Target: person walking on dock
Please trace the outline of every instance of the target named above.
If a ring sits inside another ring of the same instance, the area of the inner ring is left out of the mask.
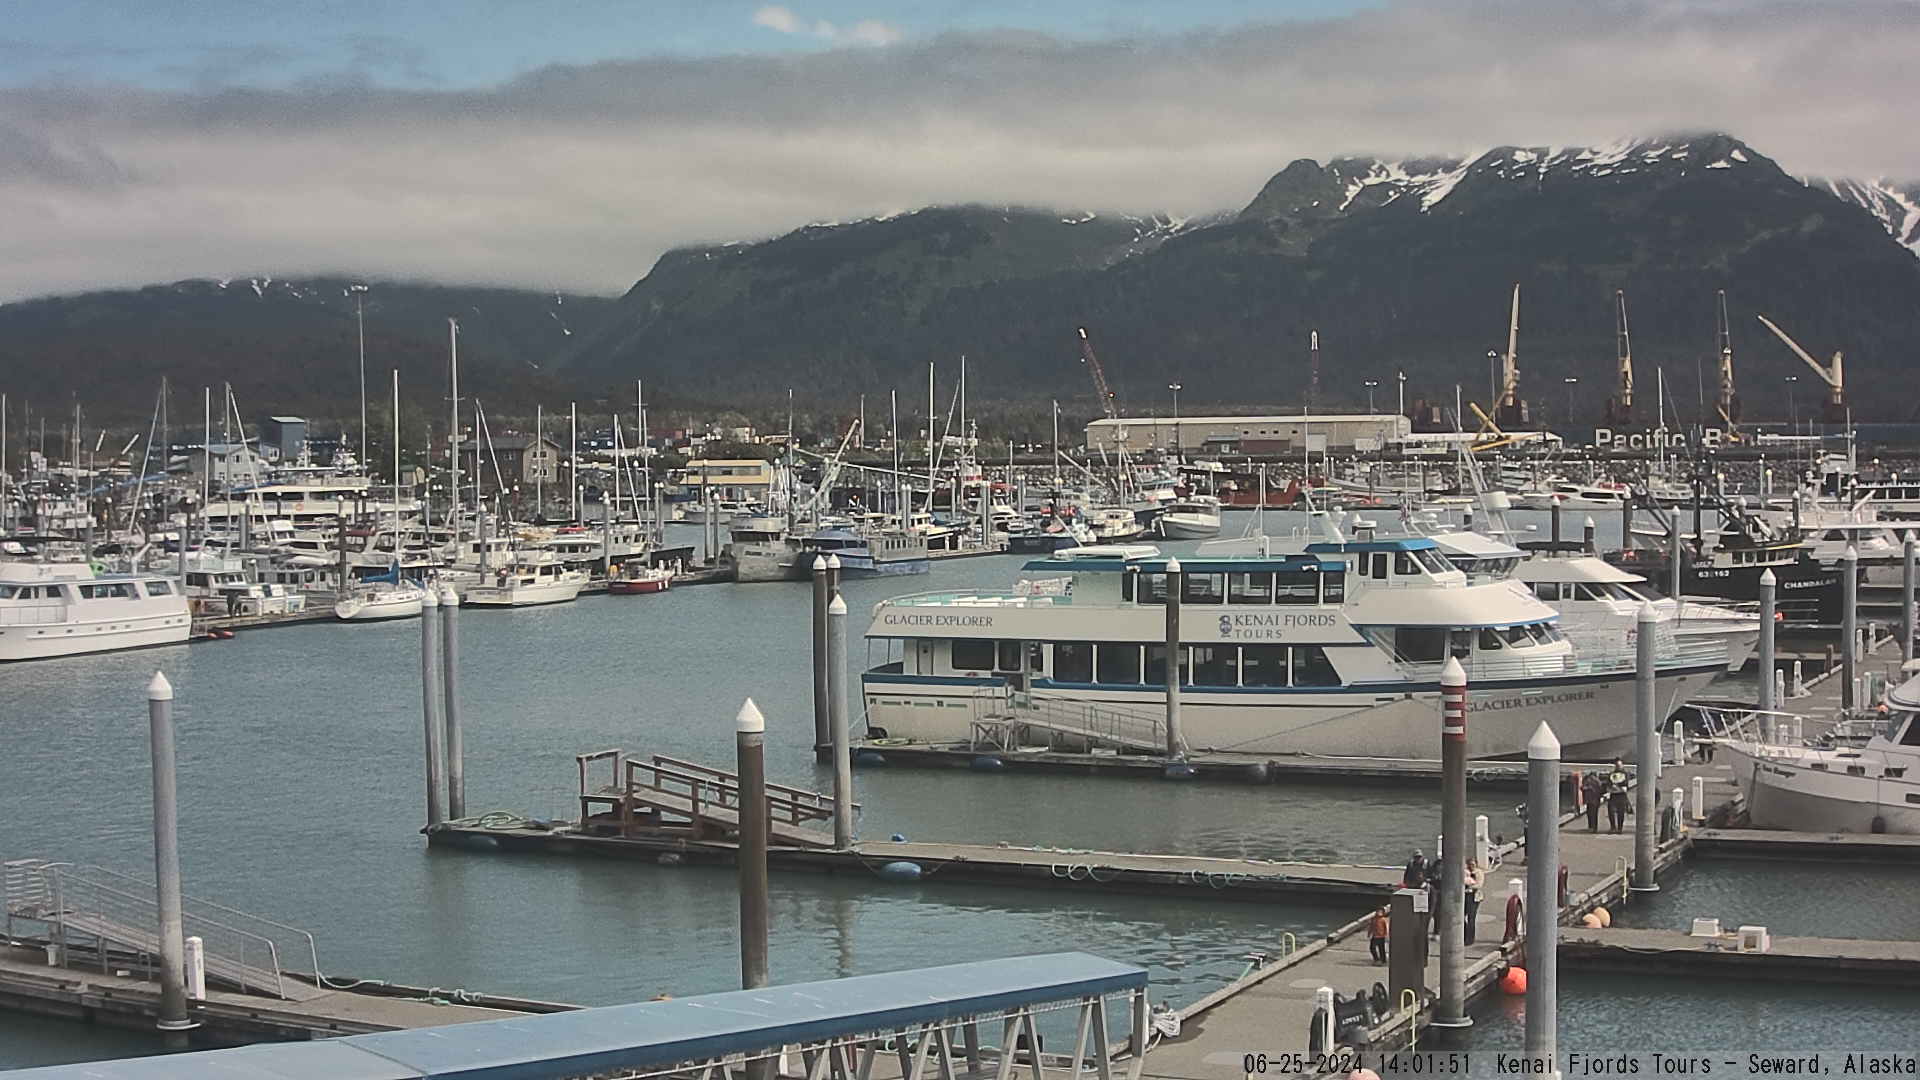
[[[1607,806],[1610,829],[1613,834],[1620,834],[1623,830],[1629,807],[1628,777],[1621,759],[1616,758],[1607,780]]]
[[[1599,827],[1599,814],[1606,799],[1606,784],[1597,771],[1589,771],[1581,779],[1581,789],[1589,832],[1597,834]]]
[[[1387,945],[1390,924],[1387,909],[1383,907],[1375,911],[1370,919],[1368,929],[1370,954],[1374,964],[1383,965],[1388,962]]]
[[[1481,903],[1484,880],[1484,872],[1479,865],[1477,859],[1470,858],[1466,861],[1464,880],[1464,945],[1471,945],[1475,944],[1475,927],[1478,909]]]
[[[1426,884],[1428,864],[1422,852],[1417,849],[1407,862],[1403,875],[1402,888],[1417,889],[1424,888]]]

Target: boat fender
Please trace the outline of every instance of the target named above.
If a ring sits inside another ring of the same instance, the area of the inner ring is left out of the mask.
[[[1603,906],[1598,906],[1594,908],[1592,913],[1599,919],[1599,923],[1602,928],[1606,928],[1612,926],[1612,919],[1609,910]]]
[[[1505,925],[1503,943],[1514,941],[1519,937],[1521,920],[1523,915],[1524,903],[1518,893],[1509,894],[1506,910]]]
[[[1197,774],[1197,770],[1190,764],[1180,761],[1167,764],[1163,771],[1163,779],[1180,781],[1193,779]]]
[[[1526,969],[1515,966],[1509,968],[1501,977],[1499,984],[1502,991],[1506,994],[1512,996],[1521,996],[1526,993],[1528,981]]]
[[[1001,771],[1004,767],[1004,763],[1001,758],[989,755],[981,755],[973,758],[969,766],[973,771],[986,772]]]
[[[683,862],[683,858],[678,852],[662,852],[657,858],[657,864],[665,866],[672,866],[679,865]]]
[[[221,640],[231,640],[236,636],[233,630],[221,629],[214,632]]]
[[[912,882],[921,880],[923,873],[922,867],[916,863],[905,860],[889,862],[880,867],[877,873],[884,880],[899,882]]]
[[[1593,912],[1589,912],[1582,917],[1581,924],[1583,928],[1590,929],[1599,929],[1603,927],[1602,922],[1597,914]]]
[[[886,764],[885,756],[875,751],[864,750],[854,756],[854,764],[870,767],[880,767]]]
[[[907,842],[907,838],[904,834],[896,832],[891,835],[890,841],[896,843],[902,843]]]
[[[1308,1043],[1308,1055],[1321,1055],[1327,1053],[1329,1048],[1322,1045],[1323,1025],[1326,1021],[1327,1012],[1326,1008],[1316,1008],[1309,1022]]]

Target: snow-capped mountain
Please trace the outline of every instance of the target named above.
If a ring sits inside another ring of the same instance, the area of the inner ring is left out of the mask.
[[[1897,182],[1883,178],[1869,181],[1841,179],[1807,178],[1806,183],[1817,190],[1827,191],[1843,201],[1862,207],[1879,218],[1894,238],[1920,256],[1920,181]]]

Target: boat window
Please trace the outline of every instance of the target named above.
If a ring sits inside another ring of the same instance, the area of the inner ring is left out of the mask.
[[[1377,552],[1372,555],[1371,576],[1376,579],[1384,580],[1388,575],[1388,565],[1389,561],[1388,554],[1384,552]]]
[[[1002,640],[997,643],[997,662],[994,669],[1001,671],[1021,671],[1022,667],[1023,642],[1015,640]]]
[[[1537,598],[1544,601],[1558,601],[1560,597],[1560,582],[1535,582],[1532,586],[1533,591]]]
[[[1164,686],[1166,679],[1165,661],[1166,649],[1164,644],[1150,644],[1145,646],[1144,670],[1142,680],[1146,685]]]
[[[1083,642],[1054,644],[1053,679],[1064,682],[1090,683],[1094,681],[1093,665],[1094,651],[1092,644]]]
[[[1282,572],[1275,573],[1274,599],[1277,604],[1313,604],[1317,602],[1320,575],[1310,571]]]
[[[1184,573],[1183,577],[1182,590],[1182,602],[1197,604],[1221,604],[1225,602],[1225,574],[1204,574]]]
[[[1192,685],[1212,687],[1230,687],[1236,685],[1236,650],[1231,646],[1195,646],[1190,649],[1191,659],[1190,677]]]
[[[0,584],[0,600],[11,599],[15,597],[17,589],[14,585]]]
[[[1416,576],[1419,572],[1416,566],[1416,561],[1410,552],[1397,552],[1394,558],[1394,575],[1399,576]]]
[[[1294,686],[1338,686],[1341,682],[1339,675],[1328,658],[1324,649],[1319,646],[1293,646],[1290,651]]]
[[[1102,683],[1116,683],[1137,684],[1141,682],[1141,667],[1140,646],[1132,644],[1098,644],[1096,648],[1097,675],[1095,681]]]
[[[1164,605],[1166,598],[1166,575],[1159,573],[1143,573],[1138,575],[1139,579],[1135,598],[1140,604]]]
[[[957,671],[987,671],[993,668],[996,657],[995,642],[988,640],[955,639],[951,643],[951,667]]]
[[[1045,668],[1045,649],[1041,642],[1027,642],[1028,661],[1027,670],[1036,673],[1043,672]]]
[[[1432,627],[1403,627],[1394,629],[1393,650],[1396,657],[1405,661],[1418,663],[1437,662],[1444,659],[1448,633],[1444,628]]]
[[[1131,602],[1135,600],[1136,586],[1139,575],[1138,570],[1130,570],[1122,575],[1121,582],[1121,596],[1123,601]]]
[[[1321,574],[1322,594],[1322,602],[1328,604],[1339,604],[1344,602],[1344,573],[1338,570]]]
[[[171,582],[159,579],[146,581],[146,590],[149,596],[165,596],[173,594]]]
[[[1279,645],[1250,645],[1241,647],[1242,685],[1250,687],[1282,687],[1288,685],[1288,647]]]
[[[1269,604],[1273,602],[1274,590],[1274,574],[1261,572],[1259,573],[1233,574],[1229,576],[1229,602],[1233,604]]]
[[[1504,648],[1504,641],[1502,633],[1498,630],[1493,628],[1481,628],[1477,636],[1478,651],[1485,652],[1499,651]]]
[[[1544,624],[1529,624],[1522,628],[1527,632],[1535,644],[1547,644],[1552,640]]]
[[[1849,775],[1863,776],[1867,774],[1864,765],[1850,765],[1846,766],[1845,772]]]
[[[1509,647],[1526,647],[1532,643],[1532,637],[1524,626],[1514,626],[1505,628],[1501,632],[1503,638]]]
[[[1906,714],[1907,723],[1906,727],[1898,741],[1899,745],[1910,746],[1920,746],[1920,720],[1912,713]]]
[[[1430,549],[1420,549],[1412,552],[1415,559],[1430,573],[1438,574],[1447,572],[1455,568],[1446,557],[1436,550]]]

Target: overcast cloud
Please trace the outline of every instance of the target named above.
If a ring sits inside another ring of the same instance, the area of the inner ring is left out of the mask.
[[[1087,43],[1014,32],[899,40],[890,26],[823,28],[793,15],[792,31],[846,44],[815,53],[709,59],[646,59],[544,69],[487,92],[382,91],[364,69],[297,90],[210,89],[183,93],[53,84],[0,91],[0,299],[203,276],[334,271],[611,292],[626,288],[672,245],[767,236],[804,224],[962,201],[1191,214],[1242,205],[1289,159],[1353,153],[1462,153],[1500,144],[1581,144],[1678,130],[1727,129],[1799,174],[1920,177],[1911,109],[1920,93],[1920,6],[1895,0],[1830,4],[1724,1],[1672,4],[1545,0],[1541,2],[1406,4],[1330,20],[1248,26],[1227,33]],[[232,66],[272,65],[273,56],[234,56]]]

